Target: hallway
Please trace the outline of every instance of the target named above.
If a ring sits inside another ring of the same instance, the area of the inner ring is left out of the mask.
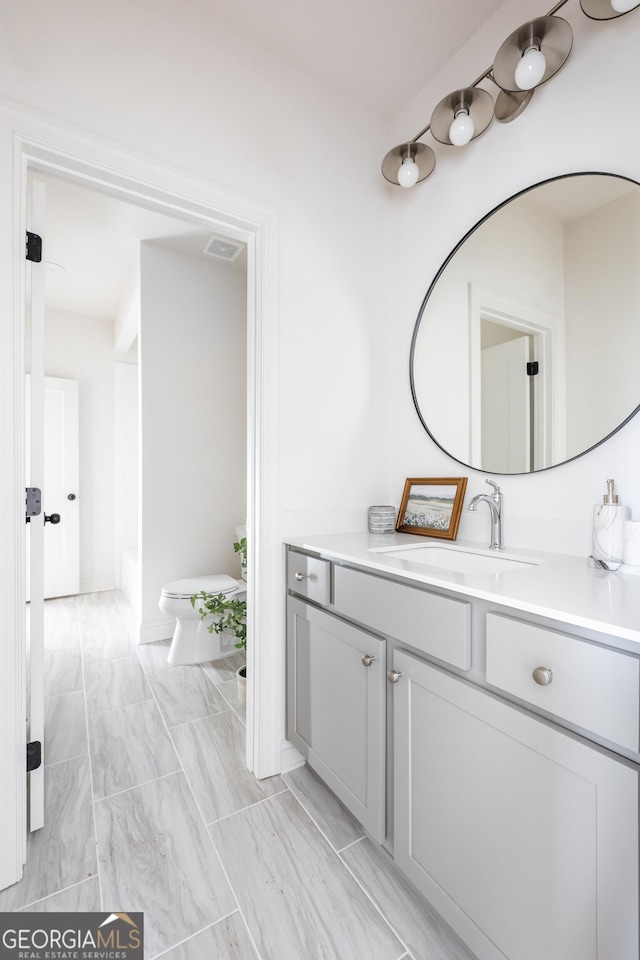
[[[168,642],[135,646],[127,629],[127,607],[117,593],[103,592],[45,602],[46,732],[45,827],[30,836],[24,880],[0,893],[0,911],[143,911],[146,959],[181,960],[473,960],[468,953],[400,877],[387,855],[364,837],[360,827],[306,767],[260,782],[247,772],[244,762],[244,718],[233,675],[241,656],[199,667],[166,665]]]

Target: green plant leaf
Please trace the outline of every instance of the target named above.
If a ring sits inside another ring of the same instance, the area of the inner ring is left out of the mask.
[[[224,632],[231,634],[237,638],[236,646],[240,648],[246,648],[246,600],[227,596],[223,593],[212,594],[203,591],[190,597],[193,608],[199,603],[198,611],[203,621],[211,616],[211,620],[206,625],[208,632],[220,634]]]

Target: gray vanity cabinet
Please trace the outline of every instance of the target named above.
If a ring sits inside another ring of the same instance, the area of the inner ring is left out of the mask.
[[[463,591],[445,590],[346,562],[289,550],[288,736],[307,761],[377,840],[386,842],[400,868],[480,960],[637,960],[640,955],[640,656],[602,631],[577,629],[571,622],[531,614]],[[384,838],[385,754],[390,833]],[[385,748],[385,695],[388,703]]]
[[[296,597],[288,597],[288,707],[287,736],[310,765],[378,842],[383,842],[385,829],[384,782],[385,756],[385,699],[386,693],[385,642]]]
[[[394,688],[394,856],[399,866],[477,955],[486,960],[638,960],[638,768],[630,763],[404,651],[394,651],[394,669],[402,674]]]

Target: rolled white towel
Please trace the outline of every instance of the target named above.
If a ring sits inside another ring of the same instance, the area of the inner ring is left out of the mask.
[[[624,540],[623,563],[633,566],[640,566],[640,522],[636,521],[625,521],[624,526]]]

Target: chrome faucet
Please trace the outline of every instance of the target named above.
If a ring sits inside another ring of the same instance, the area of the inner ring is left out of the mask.
[[[486,478],[485,482],[493,487],[495,491],[490,495],[484,494],[480,494],[473,497],[468,506],[468,511],[475,512],[479,502],[486,502],[489,508],[491,515],[491,536],[490,549],[495,550],[504,550],[502,542],[502,494],[498,484]]]

